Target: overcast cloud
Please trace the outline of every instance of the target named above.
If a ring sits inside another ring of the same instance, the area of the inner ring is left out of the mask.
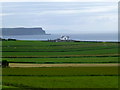
[[[3,18],[3,27],[41,27],[46,30],[47,33],[89,33],[117,33],[118,29],[116,28],[118,27],[117,23],[118,23],[117,11],[118,5],[117,7],[117,2],[28,2],[21,2],[17,3],[11,2],[12,3],[5,2],[7,3],[3,3],[2,6],[3,12],[0,12],[0,16],[4,17]]]

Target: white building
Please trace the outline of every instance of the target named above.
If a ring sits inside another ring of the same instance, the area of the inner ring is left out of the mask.
[[[69,36],[61,36],[60,38],[53,40],[47,40],[50,42],[75,42],[75,40],[71,40]]]
[[[70,40],[70,37],[68,36],[62,36],[61,35],[60,40]]]

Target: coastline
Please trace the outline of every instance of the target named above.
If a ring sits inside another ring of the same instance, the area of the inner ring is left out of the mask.
[[[71,37],[70,38],[70,40],[82,41],[83,43],[83,41],[88,42],[86,41],[93,42],[119,42],[118,37],[118,35],[117,37],[115,33],[114,35],[108,34],[104,35],[106,34],[102,35],[104,34],[96,34],[98,35],[94,34],[96,35],[92,34],[94,35],[88,34],[90,35],[84,34],[45,34],[43,35],[11,35],[7,36],[3,35],[2,38],[7,39],[9,38],[18,40],[22,40],[37,41],[41,41],[54,40],[59,38],[63,35]]]

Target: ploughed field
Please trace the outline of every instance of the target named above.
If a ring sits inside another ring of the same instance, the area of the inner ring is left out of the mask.
[[[21,90],[22,90],[26,88],[118,88],[118,68],[117,64],[119,63],[118,59],[119,55],[118,54],[118,43],[106,42],[55,42],[35,41],[3,41],[2,44],[2,60],[6,60],[10,62],[10,67],[6,68],[3,68],[3,89],[6,88],[21,88]],[[15,65],[20,64],[24,66],[22,67],[12,67],[11,65]],[[36,65],[36,67],[23,67],[26,66],[28,65]],[[47,67],[44,65],[51,65],[53,64],[53,67]],[[59,65],[63,65],[68,66],[66,67],[60,67]],[[37,67],[38,64],[44,66],[42,67]],[[98,65],[102,65],[100,66],[95,66],[95,64]],[[59,66],[55,66],[54,68],[54,64]],[[78,64],[81,65],[81,66],[77,66]],[[73,64],[74,66],[70,66]],[[75,67],[76,64],[77,67]]]

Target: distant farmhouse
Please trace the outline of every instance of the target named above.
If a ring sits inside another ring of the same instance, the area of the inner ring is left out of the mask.
[[[62,36],[58,39],[61,40],[70,40],[70,37],[68,36]]]
[[[50,42],[74,42],[76,40],[71,40],[69,36],[61,36],[60,38],[52,40],[47,40]]]

